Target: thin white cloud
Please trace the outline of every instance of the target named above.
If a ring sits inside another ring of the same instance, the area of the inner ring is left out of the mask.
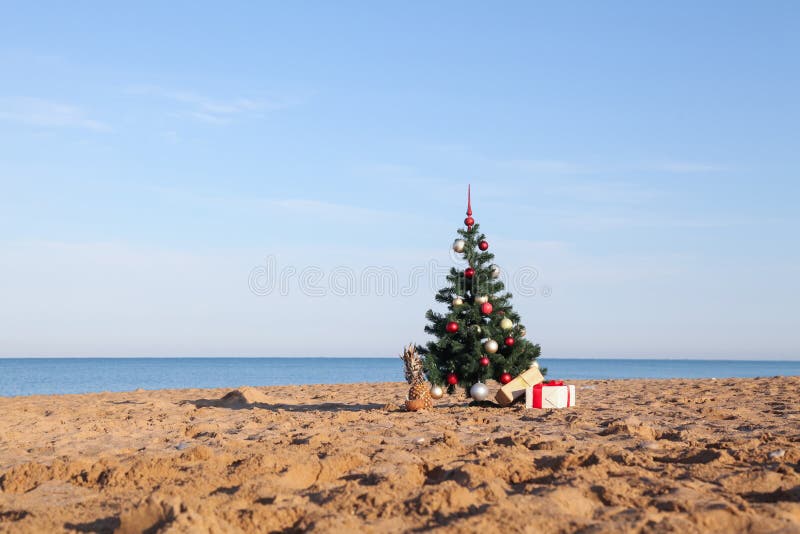
[[[531,173],[562,174],[574,174],[592,172],[590,167],[572,162],[557,160],[533,159],[514,159],[501,161],[497,162],[500,167]]]
[[[150,96],[175,103],[179,108],[175,114],[210,124],[228,124],[236,117],[243,116],[281,109],[287,106],[287,102],[260,98],[238,97],[223,99],[209,97],[192,91],[174,90],[148,85],[142,85],[129,88],[128,93],[138,95]]]
[[[697,162],[674,161],[670,162],[664,162],[647,167],[650,170],[664,171],[674,173],[697,173],[718,172],[727,170],[727,168],[721,165]]]
[[[176,115],[187,117],[209,124],[218,125],[227,124],[231,122],[230,118],[226,116],[222,116],[198,111],[187,111]]]
[[[251,209],[261,212],[266,208],[292,214],[300,214],[311,218],[352,222],[357,222],[385,220],[399,217],[399,213],[395,212],[343,203],[325,201],[309,198],[272,198],[268,197],[216,194],[212,192],[200,192],[181,188],[152,185],[145,188],[150,191],[157,194],[179,200],[183,203],[193,203],[203,205],[214,206],[220,209],[230,209],[239,211]]]
[[[666,157],[662,159],[642,160],[637,161],[630,158],[626,161],[611,161],[603,163],[566,159],[544,155],[522,155],[518,157],[500,158],[477,149],[456,142],[425,145],[427,150],[467,156],[475,163],[484,164],[505,171],[511,171],[531,175],[554,176],[643,172],[662,172],[678,174],[719,172],[732,170],[730,166],[706,161],[693,161]]]
[[[560,211],[546,213],[548,219],[567,226],[579,228],[590,231],[595,230],[629,229],[634,228],[657,229],[676,229],[680,228],[695,229],[724,228],[760,224],[774,224],[774,219],[766,219],[742,217],[684,217],[643,213],[633,214],[598,213],[569,211]]]
[[[164,140],[170,143],[175,144],[179,143],[181,140],[181,138],[177,131],[171,130],[168,130],[161,132],[160,137]]]
[[[644,188],[636,184],[616,181],[596,181],[592,182],[559,183],[547,188],[551,192],[560,196],[564,196],[574,199],[594,203],[602,202],[607,203],[632,204],[640,204],[657,198],[662,195],[662,192],[649,188]]]
[[[18,97],[14,98],[0,98],[0,121],[5,121],[40,127],[61,127],[87,129],[95,131],[107,131],[111,129],[106,123],[89,117],[84,110],[76,106],[39,98],[29,97]]]

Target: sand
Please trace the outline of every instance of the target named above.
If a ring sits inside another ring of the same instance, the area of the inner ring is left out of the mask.
[[[577,408],[548,411],[470,406],[463,397],[444,399],[431,411],[410,414],[400,409],[407,387],[400,383],[249,388],[234,390],[180,390],[0,398],[0,532],[288,532],[304,530],[386,532],[443,529],[453,532],[800,532],[800,377],[754,379],[577,381]]]

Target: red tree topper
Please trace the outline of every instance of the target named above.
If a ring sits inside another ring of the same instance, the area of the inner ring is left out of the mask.
[[[472,216],[471,201],[471,187],[472,186],[468,185],[468,207],[466,212],[467,216],[464,221],[464,223],[469,229],[473,226],[475,222]]]

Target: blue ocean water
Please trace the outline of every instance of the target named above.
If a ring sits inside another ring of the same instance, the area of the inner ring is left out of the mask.
[[[42,358],[32,359],[0,359],[0,396],[76,393],[146,389],[236,387],[245,386],[403,381],[402,365],[398,358]],[[570,379],[643,378],[708,378],[800,375],[800,361],[758,361],[615,359],[553,359],[541,358],[541,365],[548,368],[548,377]]]

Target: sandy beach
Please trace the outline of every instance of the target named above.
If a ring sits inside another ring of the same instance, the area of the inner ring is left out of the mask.
[[[469,406],[464,397],[445,398],[431,411],[409,414],[400,408],[408,387],[401,383],[250,388],[232,390],[179,390],[0,398],[0,532],[171,532],[414,531],[440,528],[458,532],[800,532],[800,377],[754,379],[577,381],[578,407],[551,411]]]

